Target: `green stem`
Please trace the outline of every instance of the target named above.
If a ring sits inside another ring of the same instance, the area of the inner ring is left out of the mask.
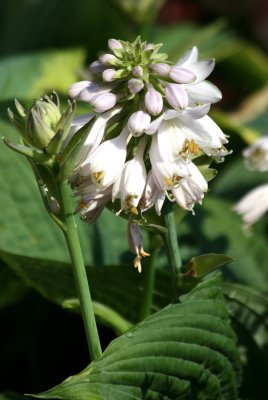
[[[142,270],[143,278],[143,290],[142,294],[141,305],[140,320],[144,319],[152,313],[153,293],[154,286],[155,282],[155,264],[157,249],[154,245],[152,237],[149,243],[151,243],[150,248],[150,257],[146,258],[143,263],[143,272]]]
[[[165,239],[169,261],[172,269],[174,278],[178,276],[180,269],[182,265],[179,247],[177,239],[177,234],[172,202],[166,200],[163,207],[163,213],[165,220],[167,231],[165,235]]]
[[[94,312],[89,287],[86,272],[78,235],[77,228],[73,213],[73,203],[67,181],[59,182],[59,190],[61,201],[61,205],[63,210],[66,227],[64,233],[72,263],[74,276],[79,299],[86,334],[90,355],[92,360],[95,360],[101,356],[101,349]]]

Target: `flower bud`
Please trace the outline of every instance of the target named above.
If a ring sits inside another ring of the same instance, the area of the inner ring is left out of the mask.
[[[113,55],[108,53],[103,55],[99,58],[99,59],[102,64],[105,65],[109,66],[111,64],[109,63],[118,59]]]
[[[128,81],[128,88],[130,92],[130,93],[135,94],[139,92],[143,89],[144,85],[143,81],[139,79],[133,78]]]
[[[105,69],[102,74],[102,77],[105,82],[111,82],[115,80],[116,78],[116,71],[113,69]]]
[[[93,62],[92,62],[89,67],[90,70],[93,74],[98,75],[102,74],[103,70],[104,72],[105,67],[102,63],[102,62],[98,60]]]
[[[143,48],[143,50],[146,50],[144,51],[149,50],[154,50],[155,47],[154,44],[150,43],[147,43]]]
[[[108,42],[108,46],[111,51],[113,51],[115,49],[122,49],[123,47],[121,43],[119,43],[121,42],[115,39],[109,39]]]
[[[95,95],[90,101],[91,104],[95,112],[100,113],[101,113],[110,109],[115,106],[116,102],[116,95],[112,93],[100,93],[102,94]]]
[[[28,143],[38,148],[42,149],[46,147],[57,132],[56,128],[59,121],[61,117],[60,111],[58,107],[49,97],[45,97],[45,98],[35,102],[29,111],[26,118],[26,139]]]
[[[69,96],[72,98],[77,98],[83,90],[91,85],[92,83],[91,81],[83,80],[85,81],[80,81],[73,84],[69,87],[68,92]]]
[[[127,126],[132,135],[136,137],[140,136],[144,131],[146,129],[149,127],[151,119],[150,115],[142,111],[139,111],[132,114],[128,121]]]
[[[168,76],[169,73],[171,68],[168,64],[164,63],[158,63],[156,64],[151,64],[150,67],[151,70],[156,73],[160,76]]]
[[[163,107],[163,100],[161,95],[158,91],[154,89],[154,88],[151,84],[149,85],[148,86],[148,90],[145,96],[145,105],[147,110],[151,115],[155,116],[159,114],[162,111]]]
[[[166,97],[169,104],[176,110],[180,110],[186,108],[188,105],[188,96],[186,90],[181,85],[177,84],[168,84],[165,89]]]
[[[184,68],[177,66],[173,66],[175,67],[171,67],[169,74],[170,78],[174,80],[175,82],[183,84],[191,83],[195,81],[196,79],[196,75],[190,70],[186,68]]]
[[[141,78],[143,75],[143,70],[141,66],[135,66],[132,70],[133,77],[134,75],[137,78]]]

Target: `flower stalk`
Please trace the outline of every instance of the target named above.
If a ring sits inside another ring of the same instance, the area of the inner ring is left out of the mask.
[[[176,227],[173,209],[173,205],[171,201],[166,200],[163,207],[163,213],[167,230],[165,236],[165,240],[169,262],[172,272],[174,288],[177,280],[178,275],[179,275],[182,264],[179,247],[177,237]]]
[[[73,213],[73,205],[71,199],[71,193],[67,181],[59,182],[59,190],[62,209],[66,226],[64,233],[72,263],[74,276],[80,304],[83,319],[87,340],[90,355],[92,360],[98,359],[102,353],[94,313],[90,291],[85,268],[84,262],[75,221]]]

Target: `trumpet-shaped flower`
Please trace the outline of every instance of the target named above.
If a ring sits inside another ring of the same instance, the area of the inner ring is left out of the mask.
[[[268,136],[264,136],[259,139],[252,145],[244,150],[243,154],[246,160],[247,165],[250,169],[257,170],[263,172],[268,170]]]
[[[254,189],[248,193],[235,205],[234,209],[238,214],[242,216],[243,221],[246,227],[250,226],[256,222],[265,214],[268,209],[268,184],[264,184]]]
[[[139,273],[141,273],[142,269],[141,264],[141,259],[150,255],[150,254],[144,251],[143,246],[142,238],[140,228],[138,224],[133,222],[131,218],[130,217],[128,224],[128,241],[130,250],[135,254],[136,254],[136,256],[133,263],[135,268],[137,268]]]

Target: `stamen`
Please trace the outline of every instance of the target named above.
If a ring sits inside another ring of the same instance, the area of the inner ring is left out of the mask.
[[[101,172],[97,172],[93,173],[95,180],[98,184],[100,184],[102,179],[103,179],[104,175],[104,173],[102,170]]]

